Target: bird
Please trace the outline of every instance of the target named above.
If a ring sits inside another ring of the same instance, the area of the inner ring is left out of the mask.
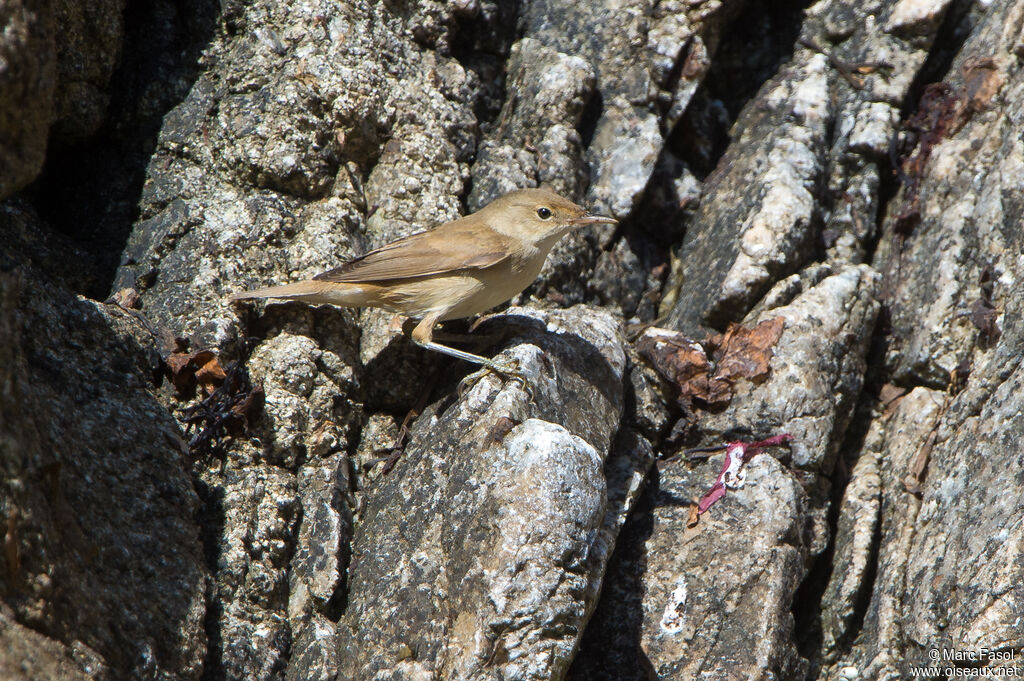
[[[479,365],[502,375],[522,378],[516,368],[433,341],[434,327],[441,321],[471,317],[487,311],[517,296],[535,280],[554,245],[571,231],[594,224],[616,224],[616,219],[593,214],[570,200],[544,188],[519,189],[499,197],[476,212],[432,229],[401,238],[307,280],[235,293],[228,300],[275,299],[353,308],[364,307],[382,308],[417,321],[411,333],[412,341],[420,347]]]

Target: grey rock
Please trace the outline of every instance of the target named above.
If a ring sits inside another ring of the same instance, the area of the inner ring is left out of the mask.
[[[843,521],[837,531],[833,576],[823,597],[823,631],[829,650],[837,652],[850,645],[860,633],[853,654],[828,656],[822,678],[834,678],[845,665],[860,669],[862,677],[880,677],[887,673],[902,675],[901,662],[904,656],[899,610],[908,586],[906,568],[913,539],[913,518],[919,514],[920,501],[906,490],[903,480],[910,473],[923,445],[937,425],[946,401],[941,392],[918,388],[901,398],[888,415],[875,419],[863,446],[843,501]],[[874,591],[865,616],[861,602],[866,591]],[[884,566],[872,584],[868,570]],[[854,627],[854,618],[859,615],[866,617],[859,630]]]
[[[888,151],[888,141],[896,132],[896,111],[908,94],[915,75],[923,66],[937,29],[935,25],[913,37],[897,37],[884,28],[887,18],[927,7],[928,16],[941,18],[948,3],[877,3],[871,7],[880,20],[855,24],[854,32],[840,31],[836,46],[824,41],[849,12],[844,2],[819,2],[809,8],[801,36],[829,54],[857,78],[861,88],[855,90],[822,55],[803,45],[744,111],[736,125],[733,143],[707,183],[702,203],[676,257],[668,291],[660,311],[669,315],[670,326],[693,334],[702,324],[718,328],[742,318],[775,281],[807,265],[813,244],[822,236],[835,263],[862,263],[867,242],[874,237],[881,179],[879,163]],[[867,63],[874,69],[867,75],[857,75],[856,66]]]
[[[806,664],[799,656],[792,640],[793,622],[790,607],[813,542],[803,519],[809,508],[808,497],[794,475],[770,455],[760,455],[748,465],[746,484],[736,493],[732,492],[704,515],[696,529],[687,529],[689,503],[709,488],[720,464],[717,456],[696,471],[685,471],[680,465],[663,469],[656,497],[657,511],[651,535],[646,542],[646,569],[642,576],[643,610],[641,644],[659,679],[685,679],[700,676],[717,679],[753,677],[770,674],[782,678],[798,678],[806,669]]]
[[[230,469],[222,476],[206,475],[203,484],[206,489],[205,519],[210,541],[215,541],[214,599],[220,606],[210,619],[213,672],[226,678],[275,679],[283,676],[292,642],[292,634],[287,615],[289,592],[288,570],[300,516],[300,507],[294,474],[269,466],[250,465],[236,472]]]
[[[205,602],[207,573],[195,517],[200,505],[186,471],[187,453],[179,427],[157,398],[153,377],[159,362],[154,335],[133,315],[119,308],[79,298],[47,279],[18,251],[6,253],[7,258],[25,258],[0,274],[0,336],[3,356],[0,371],[0,463],[2,470],[0,501],[5,520],[5,568],[0,575],[4,604],[4,666],[27,674],[66,670],[69,678],[198,680],[206,653]]]
[[[934,647],[1020,649],[1016,461],[1020,354],[1019,235],[1020,2],[881,1],[753,10],[741,1],[520,2],[164,3],[136,8],[122,30],[120,0],[86,6],[38,4],[37,24],[18,6],[5,36],[13,105],[41,116],[9,119],[12,188],[37,173],[46,137],[87,146],[58,148],[43,182],[0,207],[0,436],[4,470],[0,507],[5,544],[0,569],[0,676],[108,679],[563,678],[901,678]],[[475,352],[519,362],[532,388],[487,374],[458,390],[465,364],[410,346],[384,312],[224,303],[231,291],[312,276],[372,247],[459,216],[510,188],[545,183],[622,222],[563,239],[522,306],[481,322]],[[738,383],[733,401],[716,413],[683,413],[666,386],[620,339],[618,316],[652,322],[668,266],[675,270],[661,309],[683,331],[783,316],[787,324],[763,384]],[[154,337],[175,334],[244,364],[267,398],[249,431],[225,442],[219,458],[185,450],[175,418],[198,401],[149,385],[162,360]],[[721,461],[650,463],[699,433],[708,441],[783,432],[795,435],[790,457],[756,456],[745,480],[690,528],[689,502],[707,491]],[[907,100],[929,78],[943,78],[956,115],[906,188],[889,201],[891,154],[905,154]],[[121,257],[116,286],[140,290],[142,311],[127,312],[70,295],[108,286],[98,271]],[[733,70],[773,74],[758,96],[716,99],[724,86],[706,77]],[[726,126],[742,106],[725,158],[703,132]],[[736,46],[753,20],[766,22],[765,45]],[[911,388],[900,402],[875,403],[884,382]],[[117,221],[136,223],[124,252],[115,252]],[[920,224],[906,217],[917,190]],[[397,442],[397,467],[382,472]],[[76,33],[56,46],[62,24]]]
[[[876,22],[850,22],[849,7],[843,3],[818,3],[810,9],[802,36],[829,50],[832,57],[853,69],[850,79],[836,79],[832,88],[835,113],[827,171],[827,191],[823,197],[822,234],[831,262],[863,262],[871,240],[877,237],[880,188],[890,168],[889,155],[892,140],[899,131],[899,110],[911,92],[913,76],[922,69],[938,34],[938,25],[950,3],[940,2],[887,2],[876,5]],[[920,30],[908,32],[893,29],[915,16],[928,18],[923,22],[912,21]],[[869,64],[869,73],[860,73],[856,66]]]
[[[0,617],[0,673],[4,679],[12,681],[31,681],[37,679],[66,679],[70,681],[85,681],[89,679],[105,678],[108,672],[101,664],[99,668],[86,669],[79,665],[71,648],[57,641],[16,622],[10,613],[2,613]]]
[[[54,40],[55,30],[53,3],[47,0],[26,0],[5,4],[0,11],[0,24],[5,27],[0,43],[0,55],[5,67],[0,74],[0,89],[4,94],[0,108],[0,199],[6,198],[35,178],[43,165],[50,125],[54,115],[54,94],[56,86],[56,53]]]
[[[510,96],[506,102],[494,131],[482,145],[472,171],[473,187],[468,200],[469,210],[476,210],[492,200],[516,188],[546,184],[553,190],[570,197],[579,198],[587,179],[582,173],[583,142],[577,131],[585,105],[592,93],[595,79],[593,66],[581,57],[561,53],[529,37],[525,37],[512,47],[507,66]]]
[[[614,532],[604,524],[624,511],[608,514],[607,482],[603,470],[621,414],[625,355],[616,335],[616,320],[604,313],[575,308],[555,314],[514,308],[490,323],[515,323],[524,330],[505,357],[516,359],[530,386],[532,397],[518,384],[485,375],[452,406],[434,405],[415,423],[408,448],[392,474],[367,491],[367,503],[353,541],[349,604],[340,631],[343,674],[350,678],[416,678],[429,673],[454,678],[549,678],[564,673],[596,596]],[[626,458],[637,463],[650,458],[640,453]],[[627,507],[628,491],[613,503]],[[615,479],[630,479],[633,474],[618,472]],[[638,463],[625,465],[635,472]]]
[[[740,319],[775,281],[802,266],[814,233],[815,197],[823,168],[826,134],[832,112],[828,105],[829,69],[823,55],[807,56],[764,86],[755,105],[749,106],[737,124],[739,131],[718,169],[706,182],[704,199],[678,253],[669,285],[671,289],[662,304],[662,314],[668,314],[668,326],[693,334],[704,324],[719,326],[730,319]]]
[[[299,480],[303,517],[296,550],[292,560],[292,580],[289,609],[293,619],[308,609],[303,601],[312,601],[314,608],[325,609],[332,599],[339,595],[347,563],[347,554],[352,528],[352,515],[349,499],[349,463],[347,457],[337,457],[318,466],[306,466],[300,471]],[[301,586],[294,581],[301,580]]]
[[[880,277],[872,268],[862,265],[845,267],[825,277],[785,305],[763,310],[747,324],[782,317],[785,325],[782,336],[773,349],[770,378],[758,385],[745,381],[737,382],[735,397],[725,409],[705,416],[701,421],[702,432],[713,441],[721,441],[739,423],[759,436],[789,431],[795,438],[791,447],[793,464],[801,468],[830,473],[860,393],[866,366],[868,344],[880,306],[877,300]],[[828,402],[821,399],[823,395],[833,396]]]
[[[109,84],[120,55],[124,31],[124,11],[127,0],[104,0],[100,2],[54,2],[55,21],[59,29],[59,39],[55,40],[57,63],[57,85],[55,93],[55,113],[52,134],[58,144],[74,144],[97,132],[105,120],[110,99]]]
[[[923,382],[873,421],[861,455],[880,478],[879,520],[871,521],[869,507],[857,524],[879,523],[872,568],[851,584],[834,583],[825,594],[830,637],[846,644],[822,670],[821,678],[837,678],[851,668],[863,678],[901,678],[910,666],[931,664],[931,650],[1017,650],[1021,644],[1018,623],[1021,586],[1013,576],[1020,539],[1016,518],[1020,516],[1015,474],[1020,460],[1014,444],[1020,436],[1019,367],[1022,337],[1017,317],[1022,303],[1006,283],[1020,276],[1017,260],[1002,255],[1020,250],[1020,234],[1005,225],[1020,222],[1021,202],[1009,200],[1002,173],[1020,161],[1004,131],[1013,127],[1017,109],[983,106],[969,94],[990,92],[1014,102],[1021,97],[1019,74],[1003,67],[1019,40],[1005,32],[1007,18],[1019,16],[1020,8],[1007,3],[994,5],[973,29],[951,70],[951,80],[977,78],[972,89],[955,90],[960,121],[937,146],[920,172],[921,221],[910,234],[897,237],[892,233],[895,216],[906,207],[898,198],[884,222],[885,240],[878,252],[888,260],[895,342],[889,351],[887,368],[894,380]],[[998,334],[990,326],[988,338],[957,311],[978,298],[987,299]],[[847,539],[836,547],[838,565],[863,563],[863,547]],[[994,273],[987,295],[977,275],[988,266]],[[985,657],[978,663],[995,671],[1008,664]],[[854,587],[866,594],[860,606],[849,597]],[[970,570],[951,570],[952,564],[970,565]],[[850,614],[864,620],[857,629]]]
[[[901,212],[913,210],[913,199],[905,188],[891,204],[883,227],[885,235],[880,251],[889,259],[886,285],[890,293],[894,340],[886,361],[898,382],[916,381],[934,387],[944,387],[961,362],[992,344],[992,339],[972,320],[974,312],[993,312],[996,327],[1009,323],[1000,312],[1008,303],[1006,299],[1017,266],[1014,256],[1020,207],[1006,179],[1023,169],[1015,135],[1008,131],[1020,123],[1017,111],[994,107],[995,100],[973,101],[970,88],[980,89],[982,99],[987,88],[990,96],[1006,102],[1019,101],[1024,91],[1024,78],[1008,66],[1018,58],[1012,54],[1016,38],[1005,33],[1002,19],[1018,11],[1009,5],[998,5],[975,30],[950,70],[957,104],[949,134],[936,144],[919,179],[919,222],[907,236],[895,234]],[[985,286],[993,289],[986,304]]]
[[[309,621],[302,627],[292,644],[290,657],[285,677],[289,681],[314,681],[335,679],[339,665],[339,652],[335,640],[336,624],[319,613],[313,613]]]

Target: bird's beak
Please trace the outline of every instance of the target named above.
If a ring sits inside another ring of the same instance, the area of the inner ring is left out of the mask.
[[[574,227],[582,227],[594,224],[617,224],[617,220],[613,218],[585,213],[585,214],[577,218],[570,220],[570,224]]]

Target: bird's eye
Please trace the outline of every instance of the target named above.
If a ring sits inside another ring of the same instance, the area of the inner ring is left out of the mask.
[[[541,206],[543,207],[538,208],[536,212],[539,217],[543,220],[548,220],[552,216],[552,212],[549,208]]]

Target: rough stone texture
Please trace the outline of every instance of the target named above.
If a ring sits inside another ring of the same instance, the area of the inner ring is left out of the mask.
[[[545,185],[566,196],[580,197],[587,178],[581,175],[583,143],[577,129],[587,101],[592,95],[595,79],[593,67],[583,58],[558,52],[527,36],[512,47],[507,66],[507,80],[512,86],[514,95],[507,100],[493,134],[494,139],[481,143],[473,170],[473,188],[468,200],[469,210],[477,210],[499,196],[519,187]]]
[[[858,5],[858,17],[872,15],[871,22],[851,18],[848,3],[824,0],[809,7],[800,36],[853,69],[862,64],[885,64],[868,75],[858,76],[859,89],[843,78],[825,56],[801,44],[792,57],[765,86],[737,121],[732,143],[714,173],[707,180],[701,204],[673,261],[673,272],[660,312],[668,315],[669,326],[694,334],[703,324],[718,328],[743,317],[774,282],[809,263],[819,242],[824,241],[832,259],[842,262],[862,262],[866,241],[874,237],[879,202],[880,162],[886,155],[897,124],[897,112],[927,56],[937,29],[901,38],[885,29],[885,19],[904,3],[880,2]],[[947,3],[935,2],[932,11],[940,18]]]
[[[805,667],[792,642],[793,621],[789,608],[815,538],[803,519],[808,510],[808,499],[797,479],[774,458],[761,455],[749,466],[745,488],[730,494],[704,518],[695,531],[687,531],[688,501],[709,488],[720,464],[717,457],[697,472],[663,470],[656,502],[659,506],[651,537],[647,540],[647,566],[643,579],[643,621],[640,643],[660,679],[712,678],[727,679],[774,675],[778,678],[799,678]]]
[[[566,678],[901,678],[934,647],[1020,649],[1019,494],[1021,307],[1019,287],[1023,5],[1016,1],[912,0],[764,4],[711,0],[569,3],[562,0],[243,3],[237,1],[10,5],[4,12],[4,105],[16,107],[0,181],[22,185],[36,174],[47,135],[54,136],[40,180],[0,206],[0,437],[4,469],[0,499],[0,677],[105,679]],[[385,313],[283,305],[228,306],[228,292],[314,275],[374,246],[471,211],[507,188],[547,183],[621,222],[565,238],[519,306],[480,325],[472,351],[518,358],[534,390],[488,375],[459,391],[465,364],[411,347]],[[785,318],[764,383],[737,382],[734,399],[714,412],[684,405],[627,342],[658,316],[659,303],[670,324],[700,338],[700,326]],[[151,387],[158,342],[176,333],[244,365],[267,399],[248,429],[212,452],[183,446],[179,424],[199,398]],[[708,490],[722,460],[650,462],[687,446],[783,432],[795,435],[792,447],[755,457],[745,480],[690,528],[690,502]],[[141,291],[141,310],[128,312],[69,294],[67,288],[105,299],[111,281]]]
[[[53,94],[55,89],[56,57],[54,43],[53,3],[48,0],[24,0],[4,3],[0,10],[0,23],[4,28],[0,41],[0,59],[4,66],[0,73],[0,140],[0,199],[4,199],[34,179],[43,165],[50,124],[54,114]]]
[[[103,123],[110,97],[108,86],[119,56],[123,32],[123,15],[125,0],[105,0],[101,2],[83,2],[79,0],[19,0],[5,3],[0,10],[0,24],[4,29],[0,43],[0,91],[3,95],[0,105],[0,199],[5,198],[34,180],[41,171],[49,143],[64,145],[80,141],[97,131]]]
[[[71,648],[60,643],[14,621],[8,613],[0,614],[0,676],[11,681],[34,681],[38,679],[66,679],[70,681],[83,681],[102,677],[108,671],[94,659],[85,664],[80,664]]]
[[[724,442],[739,424],[758,436],[787,431],[795,437],[791,448],[793,464],[801,469],[830,472],[861,390],[865,368],[867,347],[879,308],[877,300],[880,276],[869,266],[845,266],[835,271],[813,272],[802,283],[797,276],[779,283],[778,290],[787,289],[793,299],[789,301],[768,296],[769,304],[746,322],[751,325],[768,319],[783,318],[785,326],[783,335],[773,349],[770,379],[758,385],[743,381],[736,385],[736,395],[728,407],[701,420],[704,436]],[[807,287],[798,293],[791,288],[793,283]],[[833,400],[823,401],[821,395],[833,395]]]
[[[1006,296],[1018,280],[1017,246],[1020,221],[1019,184],[1012,179],[1024,171],[1024,147],[1015,132],[1022,123],[1021,113],[1012,106],[1004,107],[998,103],[1021,101],[1024,87],[1017,50],[1022,8],[1018,3],[994,4],[951,65],[949,81],[958,103],[951,131],[933,147],[919,183],[920,221],[906,237],[893,234],[899,215],[908,205],[906,190],[892,201],[885,225],[886,237],[882,250],[889,259],[887,285],[891,299],[894,340],[886,359],[897,381],[922,382],[935,388],[948,384],[951,372],[977,352],[983,355],[989,342],[971,320],[972,307],[983,297],[984,274],[987,269],[993,290],[990,303],[995,310],[999,327],[1007,323],[1000,311],[1007,305]]]
[[[582,136],[573,131],[565,114],[522,120],[518,137],[529,144],[507,147],[502,159],[490,160],[484,152],[474,166],[474,179],[483,160],[486,173],[533,184],[547,182],[595,210],[627,222],[617,230],[603,225],[567,237],[554,250],[536,288],[537,293],[563,304],[583,302],[593,298],[618,307],[626,316],[638,312],[640,296],[661,284],[637,274],[650,265],[651,258],[628,237],[635,231],[628,220],[644,193],[661,156],[667,134],[677,122],[705,76],[720,33],[738,10],[741,2],[656,2],[637,0],[581,5],[561,0],[535,0],[525,4],[520,18],[524,37],[517,45],[520,54],[533,50],[554,50],[564,59],[583,64],[596,78],[586,90],[563,79],[545,77],[540,85],[549,97],[574,101],[580,92],[586,101],[582,122],[573,108]],[[506,87],[532,75],[536,66],[510,72]],[[508,138],[502,117],[493,135]],[[507,107],[519,106],[516,96],[508,98]],[[586,163],[566,164],[582,154]]]
[[[779,317],[785,321],[784,333],[773,349],[770,378],[758,386],[742,380],[729,407],[700,418],[703,435],[714,443],[736,438],[738,425],[752,438],[789,431],[794,437],[789,460],[803,472],[792,471],[768,455],[757,456],[749,466],[745,486],[712,508],[695,529],[690,527],[690,502],[709,489],[720,466],[720,456],[697,468],[676,462],[663,465],[649,501],[640,507],[654,516],[642,533],[644,549],[621,556],[609,570],[616,582],[636,582],[636,589],[609,594],[608,610],[593,622],[594,648],[612,647],[611,666],[579,664],[574,678],[637,678],[646,664],[662,679],[745,678],[769,672],[781,678],[796,678],[809,669],[794,645],[794,623],[789,609],[810,559],[825,548],[828,532],[816,479],[807,475],[812,471],[829,471],[860,391],[866,346],[879,307],[875,299],[879,278],[868,266],[847,266],[837,272],[808,272],[805,291],[798,282],[780,282],[789,295],[784,301],[779,295],[750,322]],[[824,394],[842,396],[833,403],[810,397]],[[751,642],[750,631],[760,632]]]
[[[821,177],[827,128],[830,121],[828,98],[829,70],[824,56],[808,54],[793,67],[793,73],[783,72],[761,92],[758,106],[750,107],[737,124],[741,129],[738,142],[731,146],[715,174],[706,182],[704,200],[683,243],[673,275],[677,278],[675,294],[663,303],[669,326],[692,333],[704,322],[717,327],[729,319],[740,319],[780,276],[786,276],[803,264],[813,238],[817,188]]]
[[[825,596],[826,637],[844,644],[822,671],[822,678],[836,678],[856,672],[860,678],[905,679],[910,665],[929,664],[932,649],[1019,651],[1022,593],[1018,559],[1021,549],[1019,480],[1021,427],[1019,355],[1021,351],[1020,300],[1012,283],[1021,277],[1019,257],[1022,208],[1003,179],[1018,170],[1022,159],[1017,108],[997,104],[1021,99],[1019,27],[1024,5],[1009,2],[992,5],[974,29],[949,70],[956,97],[966,99],[957,124],[933,149],[920,175],[921,221],[909,235],[894,236],[893,229],[906,197],[896,197],[883,228],[887,235],[880,252],[888,257],[894,339],[888,350],[888,367],[894,379],[949,386],[948,393],[917,387],[876,420],[864,445],[855,475],[879,477],[880,501],[861,510],[853,524],[880,527],[869,548],[843,534],[837,543],[835,575],[846,564],[864,563],[867,551],[870,568],[854,570],[847,584],[834,577]],[[999,334],[981,337],[982,331],[957,313],[981,297],[990,302]],[[987,266],[993,271],[992,292],[986,297],[978,274]],[[1012,666],[985,658],[970,666]],[[908,475],[917,481],[917,497],[904,486]],[[971,64],[984,57],[980,82]],[[865,595],[861,604],[850,596],[856,590]]]
[[[448,678],[552,678],[564,674],[595,599],[624,501],[639,487],[629,474],[615,473],[618,509],[611,509],[604,468],[623,409],[622,390],[626,359],[612,316],[577,308],[549,315],[513,308],[490,323],[518,325],[510,356],[518,361],[530,388],[489,375],[482,378],[454,404],[433,406],[416,422],[409,445],[393,474],[371,488],[354,538],[349,579],[350,601],[338,630],[342,675],[348,678],[420,678],[436,674]],[[634,474],[643,455],[625,458]],[[619,458],[637,445],[618,449]]]
[[[834,666],[822,678],[832,678],[855,658],[863,678],[884,678],[883,671],[901,678],[905,670],[899,668],[904,636],[898,614],[901,598],[908,590],[906,566],[914,536],[913,519],[919,512],[921,501],[904,488],[903,479],[910,473],[915,459],[935,429],[947,401],[944,393],[917,387],[903,398],[887,413],[875,419],[862,447],[841,507],[841,519],[836,536],[832,578],[823,597],[823,632],[827,649],[834,652],[825,659]],[[848,647],[859,633],[858,652],[837,663],[838,651]],[[864,616],[865,589],[877,589]],[[869,570],[886,565],[872,586]],[[865,618],[858,628],[856,621],[858,615]]]
[[[200,679],[206,652],[205,599],[207,574],[195,519],[199,503],[186,471],[187,451],[178,426],[154,394],[153,375],[159,361],[153,335],[134,316],[118,308],[79,298],[49,281],[20,253],[7,251],[0,274],[2,357],[0,364],[0,462],[2,469],[0,503],[5,521],[4,570],[0,571],[5,643],[0,666],[48,679],[47,670],[67,670],[68,678],[125,679]],[[6,241],[6,222],[0,222],[0,233]]]
[[[124,11],[126,0],[104,0],[100,2],[84,2],[73,0],[60,0],[54,3],[55,20],[59,30],[59,38],[55,40],[57,63],[57,85],[55,93],[55,114],[52,133],[55,143],[66,144],[77,142],[97,132],[104,120],[110,99],[108,86],[119,57],[123,37]]]

